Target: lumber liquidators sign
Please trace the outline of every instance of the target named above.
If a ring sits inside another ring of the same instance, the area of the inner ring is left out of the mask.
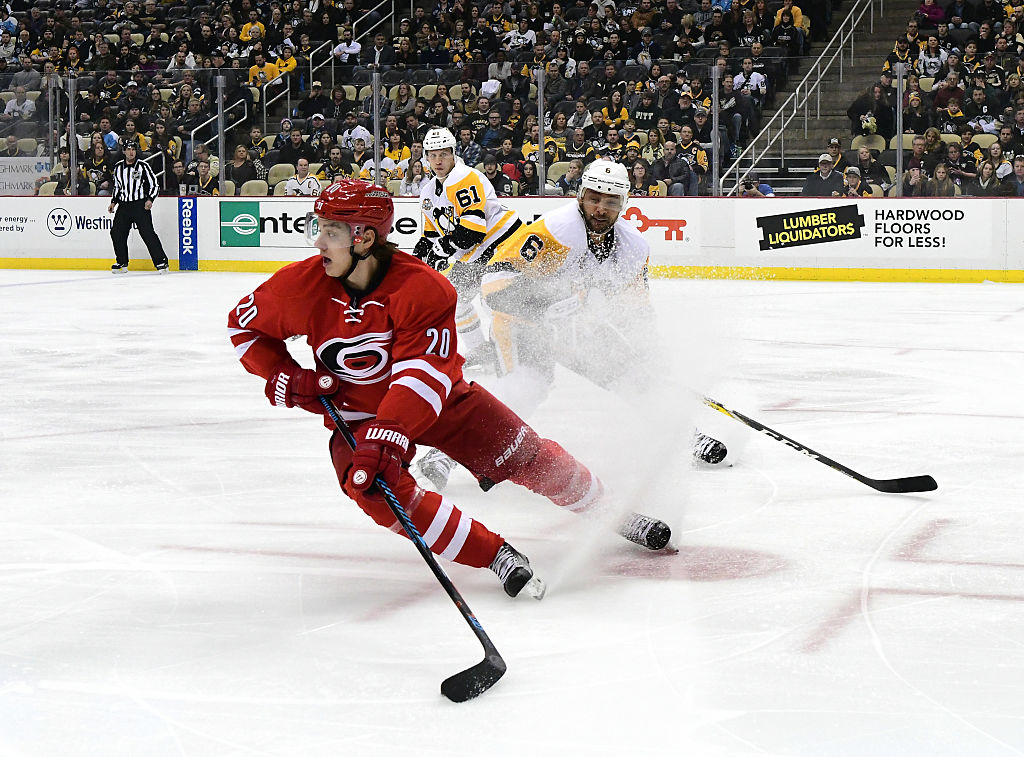
[[[864,217],[858,210],[858,205],[850,205],[786,213],[756,218],[756,224],[762,231],[763,236],[759,243],[761,251],[786,249],[794,247],[861,238],[861,231],[864,226]]]

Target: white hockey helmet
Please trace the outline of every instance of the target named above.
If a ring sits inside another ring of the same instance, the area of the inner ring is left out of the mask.
[[[619,163],[607,160],[595,160],[588,165],[582,174],[579,192],[581,198],[585,189],[589,189],[599,193],[614,195],[620,197],[621,203],[620,213],[625,211],[630,191],[630,182],[626,167]]]
[[[432,128],[426,134],[423,139],[423,150],[425,154],[433,150],[441,150],[451,148],[454,155],[457,142],[455,137],[449,129],[445,128]]]

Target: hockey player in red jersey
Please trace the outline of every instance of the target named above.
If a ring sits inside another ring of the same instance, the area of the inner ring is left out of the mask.
[[[329,447],[341,487],[376,523],[400,533],[401,527],[372,483],[378,474],[392,488],[432,552],[455,562],[494,570],[509,595],[515,597],[534,576],[528,560],[499,535],[460,511],[446,497],[421,489],[407,470],[418,443],[441,449],[483,482],[513,481],[576,513],[591,510],[602,501],[602,482],[557,443],[541,437],[519,417],[480,386],[465,382],[455,340],[456,293],[445,277],[387,241],[395,213],[388,191],[363,181],[349,180],[331,186],[317,198],[307,222],[307,234],[319,254],[285,267],[240,301],[229,315],[229,334],[245,370],[266,380],[265,393],[272,405],[321,412],[317,395],[332,396],[358,441],[353,453],[336,431]],[[627,538],[652,550],[666,546],[671,533],[663,522],[632,513],[622,531]],[[314,353],[316,369],[302,369],[286,350],[285,339],[303,334]],[[644,519],[646,527],[637,529],[637,517]]]

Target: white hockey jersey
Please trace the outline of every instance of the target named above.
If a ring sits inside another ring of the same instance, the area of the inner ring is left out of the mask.
[[[297,175],[293,175],[286,183],[284,193],[289,196],[315,196],[320,194],[321,188],[319,181],[314,175],[310,174],[304,179],[300,180]]]
[[[517,213],[507,209],[499,202],[491,184],[481,172],[458,161],[455,166],[445,179],[430,178],[421,182],[420,197],[424,235],[428,237],[450,236],[460,226],[471,231],[484,233],[482,241],[469,248],[453,239],[457,248],[467,250],[460,260],[464,262],[474,262],[489,253],[521,224]]]
[[[483,281],[484,296],[503,288],[520,275],[544,281],[545,290],[556,296],[558,292],[586,296],[590,290],[597,289],[610,296],[636,296],[647,304],[647,273],[650,250],[647,242],[631,223],[619,217],[614,225],[613,243],[604,258],[590,250],[586,226],[577,201],[572,201],[543,215],[532,223],[523,226],[499,247],[492,259]]]

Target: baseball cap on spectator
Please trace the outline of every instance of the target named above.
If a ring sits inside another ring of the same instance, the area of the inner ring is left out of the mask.
[[[685,98],[692,101],[692,96],[690,92],[681,92],[679,95],[679,99],[681,99]]]
[[[311,88],[322,88],[322,82],[320,81],[313,81],[311,84]]]
[[[626,146],[626,150],[635,150],[638,152],[641,150],[640,145],[638,141],[634,141],[630,140]]]
[[[653,36],[652,28],[648,27],[644,27],[642,31],[642,36],[646,37],[647,36]]]
[[[834,145],[838,146],[842,144],[839,138],[834,137],[829,140],[828,145],[830,146]]]
[[[994,58],[996,57],[994,52],[993,51],[989,51],[985,53],[984,58]]]
[[[281,120],[280,124],[283,128],[286,123],[289,127],[291,127],[293,123],[291,119],[286,117]]]
[[[324,114],[320,113],[316,113],[312,115],[312,120],[321,119],[319,120],[324,120],[325,118]]]
[[[818,164],[827,163],[832,166],[833,160],[831,156],[827,153],[823,153],[819,155]]]
[[[138,82],[137,82],[133,80],[129,80],[126,84],[126,88],[129,87],[137,87],[139,86]]]
[[[707,117],[708,113],[707,109],[703,108],[697,108],[695,112],[695,117]]]
[[[845,174],[856,174],[859,178],[861,175],[860,169],[856,166],[850,166],[845,170]]]

